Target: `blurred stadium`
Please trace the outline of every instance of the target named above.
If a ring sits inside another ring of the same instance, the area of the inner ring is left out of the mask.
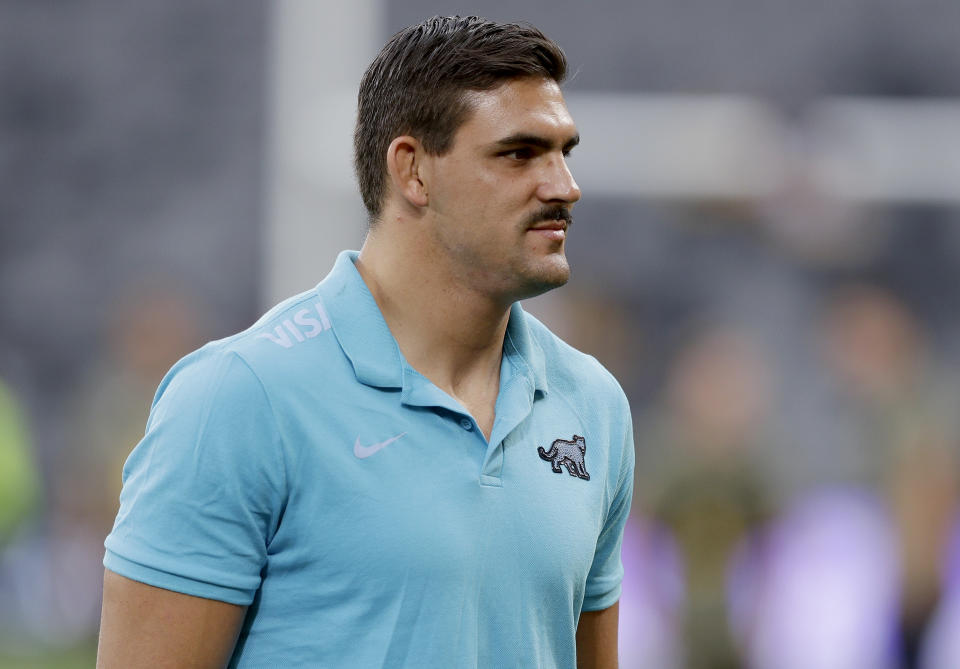
[[[355,2],[176,0],[151,5],[97,0],[10,0],[0,13],[0,667],[89,667],[94,663],[104,540],[116,511],[122,462],[141,434],[155,385],[174,360],[204,342],[245,328],[274,300],[318,283],[341,247],[359,247],[364,224],[350,163],[353,105],[360,74],[390,33],[430,15],[461,13],[532,22],[565,47],[574,75],[564,89],[583,138],[570,163],[584,193],[568,250],[575,275],[567,287],[527,305],[573,345],[594,354],[617,375],[632,401],[637,435],[636,498],[624,550],[626,575],[621,605],[621,666],[666,669],[955,669],[960,666],[960,121],[960,4],[943,0],[629,2],[605,0],[565,8],[540,0],[458,2],[359,0]]]

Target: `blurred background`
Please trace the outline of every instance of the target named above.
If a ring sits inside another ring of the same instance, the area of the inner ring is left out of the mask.
[[[349,162],[353,107],[360,74],[391,33],[436,13],[531,21],[565,48],[573,74],[564,91],[584,140],[569,164],[584,193],[568,248],[574,274],[569,286],[527,305],[572,344],[595,355],[618,376],[633,404],[637,450],[636,500],[624,545],[625,579],[621,608],[621,666],[666,669],[944,669],[960,667],[960,68],[960,4],[946,0],[810,0],[695,0],[691,2],[604,0],[567,8],[542,0],[456,2],[363,0],[353,2],[177,0],[151,4],[80,0],[9,0],[0,5],[0,667],[87,667],[93,665],[100,603],[102,543],[116,513],[122,462],[142,433],[154,387],[174,360],[205,342],[244,329],[273,301],[318,283],[340,249],[361,244],[364,218]]]

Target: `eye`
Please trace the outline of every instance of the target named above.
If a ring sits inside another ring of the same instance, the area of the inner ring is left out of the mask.
[[[512,160],[523,161],[531,159],[535,156],[534,150],[529,147],[522,147],[503,152],[499,155],[512,159]]]

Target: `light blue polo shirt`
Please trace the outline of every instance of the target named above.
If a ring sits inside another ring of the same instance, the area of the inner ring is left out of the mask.
[[[317,288],[283,302],[242,333],[207,345],[176,363],[157,390],[145,436],[126,462],[120,512],[106,543],[105,567],[124,576],[165,589],[250,606],[232,662],[233,667],[575,668],[575,631],[581,612],[609,607],[618,600],[622,573],[620,551],[623,528],[630,505],[634,456],[629,409],[618,383],[596,360],[569,347],[515,304],[505,339],[495,422],[489,443],[462,406],[407,364],[353,262],[357,254],[345,251]]]

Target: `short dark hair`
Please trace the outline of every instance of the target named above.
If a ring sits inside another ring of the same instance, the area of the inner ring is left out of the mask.
[[[407,134],[416,137],[430,154],[441,155],[450,149],[454,135],[471,111],[466,92],[491,90],[508,80],[525,77],[544,77],[561,83],[566,76],[566,59],[560,47],[532,25],[495,22],[478,17],[437,17],[399,31],[389,40],[365,72],[359,88],[357,121],[354,136],[354,165],[362,197],[372,225],[380,214],[386,193],[386,152],[394,138]]]

